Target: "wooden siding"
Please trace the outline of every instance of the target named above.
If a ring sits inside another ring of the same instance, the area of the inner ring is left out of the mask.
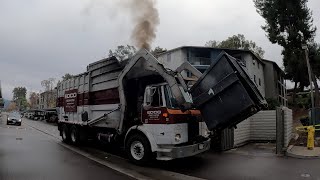
[[[267,111],[261,111],[242,122],[237,125],[237,129],[234,130],[234,146],[240,146],[250,141],[262,141],[266,140],[271,141],[276,141],[276,110],[269,110]],[[288,145],[292,135],[292,110],[286,107],[283,107],[284,115],[284,142],[286,147]]]
[[[276,138],[276,112],[275,110],[272,110],[268,111],[261,111],[242,122],[237,125],[237,129],[235,129],[234,134],[234,146],[239,146],[244,144],[249,141],[254,140],[275,140]]]

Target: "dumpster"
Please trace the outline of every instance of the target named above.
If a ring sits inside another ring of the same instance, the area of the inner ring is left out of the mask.
[[[222,52],[193,86],[190,90],[195,106],[200,110],[207,125],[210,130],[220,130],[225,128],[234,126],[254,114],[267,105],[266,101],[250,78],[243,66],[240,65],[236,59],[224,52]]]

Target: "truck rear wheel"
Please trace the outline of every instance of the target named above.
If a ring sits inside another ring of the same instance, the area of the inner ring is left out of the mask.
[[[62,125],[61,131],[62,131],[61,135],[62,137],[62,141],[66,143],[69,143],[70,141],[70,135],[69,130],[67,126],[68,125],[63,124],[65,125]]]
[[[137,134],[129,138],[126,144],[126,151],[128,156],[130,160],[136,164],[140,165],[144,165],[145,164],[151,160],[153,155],[151,149],[150,143],[149,143],[148,139],[141,135]]]
[[[70,135],[71,143],[77,145],[81,144],[80,143],[80,134],[79,129],[75,126],[73,125],[70,130]]]

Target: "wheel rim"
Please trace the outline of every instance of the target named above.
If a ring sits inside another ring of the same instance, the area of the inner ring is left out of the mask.
[[[72,128],[71,134],[71,138],[72,142],[76,142],[76,131],[73,129]]]
[[[62,133],[62,137],[65,141],[67,138],[67,136],[65,128],[64,128]]]
[[[134,141],[131,145],[130,150],[132,157],[137,160],[141,160],[144,156],[144,147],[142,143],[138,141]]]

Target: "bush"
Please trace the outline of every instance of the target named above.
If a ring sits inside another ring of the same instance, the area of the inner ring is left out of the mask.
[[[277,99],[271,98],[267,98],[266,100],[268,104],[268,110],[275,110],[277,106],[278,108],[280,105],[279,101]]]

